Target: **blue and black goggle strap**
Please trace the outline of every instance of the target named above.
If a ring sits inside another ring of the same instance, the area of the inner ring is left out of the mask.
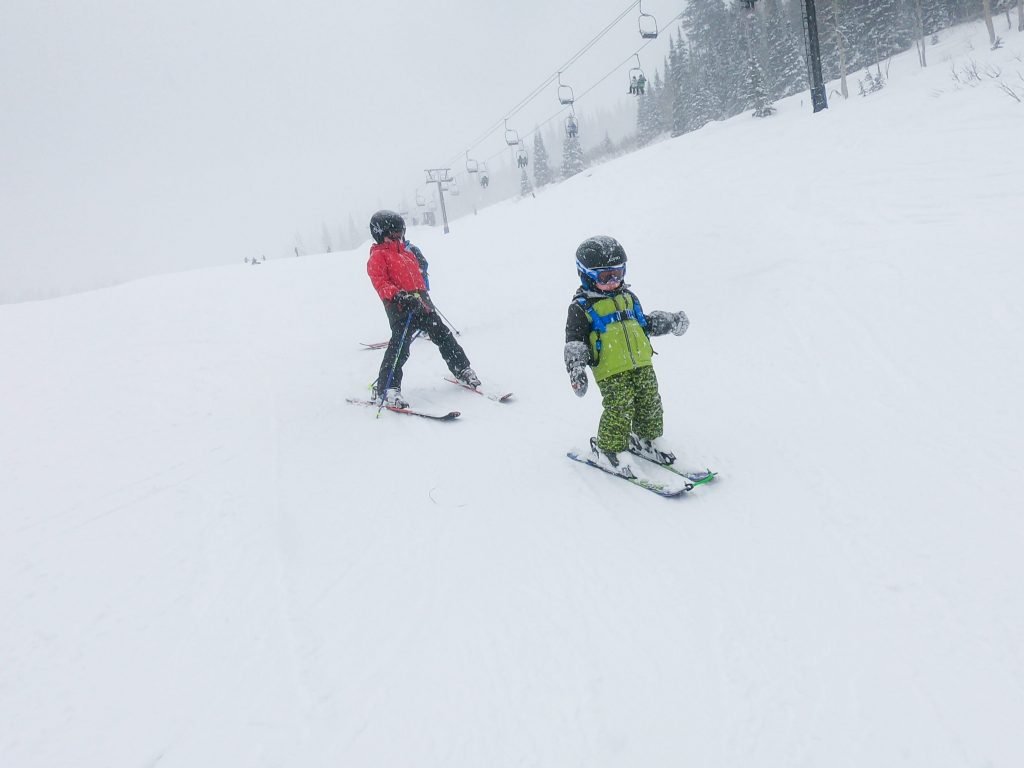
[[[578,271],[579,272],[587,277],[596,284],[598,276],[601,272],[614,270],[618,272],[620,269],[624,280],[626,265],[624,264],[617,267],[607,267],[597,270],[588,268],[577,259],[576,264]]]

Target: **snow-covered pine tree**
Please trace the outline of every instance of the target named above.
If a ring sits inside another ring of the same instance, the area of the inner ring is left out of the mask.
[[[689,98],[693,89],[691,78],[691,65],[688,46],[682,37],[681,29],[677,40],[673,41],[670,57],[671,65],[671,78],[666,81],[666,89],[671,93],[672,107],[670,128],[672,137],[678,136],[691,130],[691,117],[692,105]]]
[[[688,131],[697,130],[715,119],[715,108],[710,81],[711,77],[709,64],[705,52],[691,48],[689,88],[684,91],[684,103],[687,115]]]
[[[553,173],[550,167],[548,154],[539,128],[535,131],[533,145],[533,170],[534,180],[537,187],[542,187],[554,181]]]
[[[524,197],[532,193],[533,189],[529,177],[525,168],[521,168],[520,189],[520,194]]]
[[[321,235],[322,245],[324,252],[328,253],[332,252],[332,243],[330,234],[326,222],[322,222],[322,231]]]
[[[656,70],[647,91],[653,96],[655,113],[654,119],[657,129],[657,134],[661,134],[669,130],[671,125],[671,94],[667,86],[669,63],[665,58],[666,76],[663,81],[660,71]]]
[[[562,179],[568,179],[585,169],[585,160],[583,151],[578,137],[572,137],[566,136],[563,141],[563,154],[561,170]]]
[[[745,92],[744,82],[746,78],[745,64],[747,59],[734,13],[730,12],[721,0],[690,0],[682,14],[681,26],[690,45],[691,59],[695,64],[701,92],[701,98],[707,111],[707,120],[699,121],[697,127],[710,120],[722,119],[737,113],[745,108],[741,94]]]
[[[753,102],[754,109],[753,116],[760,118],[769,116],[776,111],[770,93],[762,66],[756,53],[752,52],[748,60],[748,64],[750,97]]]
[[[645,146],[660,134],[660,126],[657,94],[652,85],[649,85],[644,94],[637,96],[637,146]]]
[[[348,247],[353,248],[362,243],[366,238],[362,230],[356,227],[352,214],[348,215]]]
[[[808,88],[807,69],[801,52],[802,48],[800,41],[791,25],[780,0],[762,0],[758,13],[763,27],[764,52],[767,58],[766,75],[774,98],[782,98]]]

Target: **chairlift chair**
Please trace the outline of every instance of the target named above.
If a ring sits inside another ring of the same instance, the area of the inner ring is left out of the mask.
[[[471,159],[467,150],[466,155],[466,169],[467,173],[473,174],[478,172],[479,168],[479,164],[475,159]]]
[[[577,118],[573,115],[571,115],[565,119],[565,130],[566,134],[569,138],[573,138],[577,136],[579,130]]]
[[[520,140],[517,131],[508,127],[506,117],[505,122],[505,140],[508,146],[517,146],[520,142]]]
[[[520,146],[516,152],[517,167],[524,168],[528,166],[528,155],[527,151],[524,147]]]
[[[638,66],[630,69],[628,78],[630,83],[631,88],[639,82],[640,78],[644,78],[643,70]],[[638,93],[634,95],[640,95]]]
[[[653,39],[658,37],[658,28],[656,19],[653,15],[643,12],[642,7],[642,1],[639,4],[638,28],[641,37],[645,39]]]
[[[639,54],[635,53],[634,56],[638,64],[629,70],[628,77],[630,85],[629,92],[638,96],[643,95],[643,91],[637,87],[641,84],[646,84],[646,78],[640,64]]]
[[[574,93],[572,87],[561,82],[561,74],[559,71],[558,76],[558,88],[557,93],[560,104],[565,105],[572,105],[574,102]]]
[[[415,201],[418,206],[422,207],[426,206],[426,200],[424,196],[417,190],[415,194]]]

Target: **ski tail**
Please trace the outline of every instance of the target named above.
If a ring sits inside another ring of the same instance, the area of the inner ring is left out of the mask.
[[[514,393],[510,392],[493,391],[482,387],[472,387],[454,378],[444,376],[444,380],[455,385],[467,390],[483,396],[493,401],[498,402],[505,403],[512,399]]]

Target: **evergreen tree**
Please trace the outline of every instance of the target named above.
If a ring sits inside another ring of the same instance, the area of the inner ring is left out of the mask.
[[[566,136],[563,142],[563,154],[561,170],[562,179],[568,179],[585,169],[585,165],[584,154],[578,138]]]
[[[526,168],[522,168],[520,172],[521,173],[520,184],[520,194],[524,197],[532,193],[533,189],[529,177],[527,173]]]
[[[769,116],[776,111],[773,104],[762,66],[756,53],[751,52],[748,62],[750,98],[753,103],[754,109],[753,116],[761,118]]]
[[[650,86],[645,94],[637,96],[637,140],[638,146],[644,146],[656,138],[660,132],[660,122],[658,118],[658,110],[657,93]]]
[[[533,165],[533,169],[534,179],[537,187],[542,187],[554,181],[553,173],[549,164],[549,157],[539,128],[535,131],[533,147],[534,148]]]
[[[767,59],[766,74],[773,95],[778,99],[809,88],[806,63],[802,55],[800,42],[791,25],[780,0],[762,0],[759,12],[763,27],[764,53]]]
[[[710,81],[710,69],[705,55],[695,49],[691,51],[690,66],[690,88],[684,95],[684,101],[687,114],[688,130],[697,130],[715,119],[714,113],[715,107]]]
[[[670,91],[672,100],[671,123],[671,135],[675,137],[692,130],[690,111],[692,107],[688,98],[693,86],[690,78],[691,66],[688,48],[680,32],[678,40],[673,43],[672,53],[670,57],[672,78],[666,82],[666,88]]]
[[[363,231],[356,227],[353,217],[350,213],[348,220],[348,248],[354,248],[365,240],[366,236]]]
[[[321,235],[324,252],[328,253],[332,252],[332,246],[331,237],[326,222],[322,222],[322,231]]]
[[[735,114],[745,107],[744,100],[747,56],[736,19],[736,13],[728,10],[721,0],[690,0],[682,15],[682,28],[690,45],[691,59],[694,65],[696,86],[702,113],[696,121],[698,127],[710,120],[718,120]]]

